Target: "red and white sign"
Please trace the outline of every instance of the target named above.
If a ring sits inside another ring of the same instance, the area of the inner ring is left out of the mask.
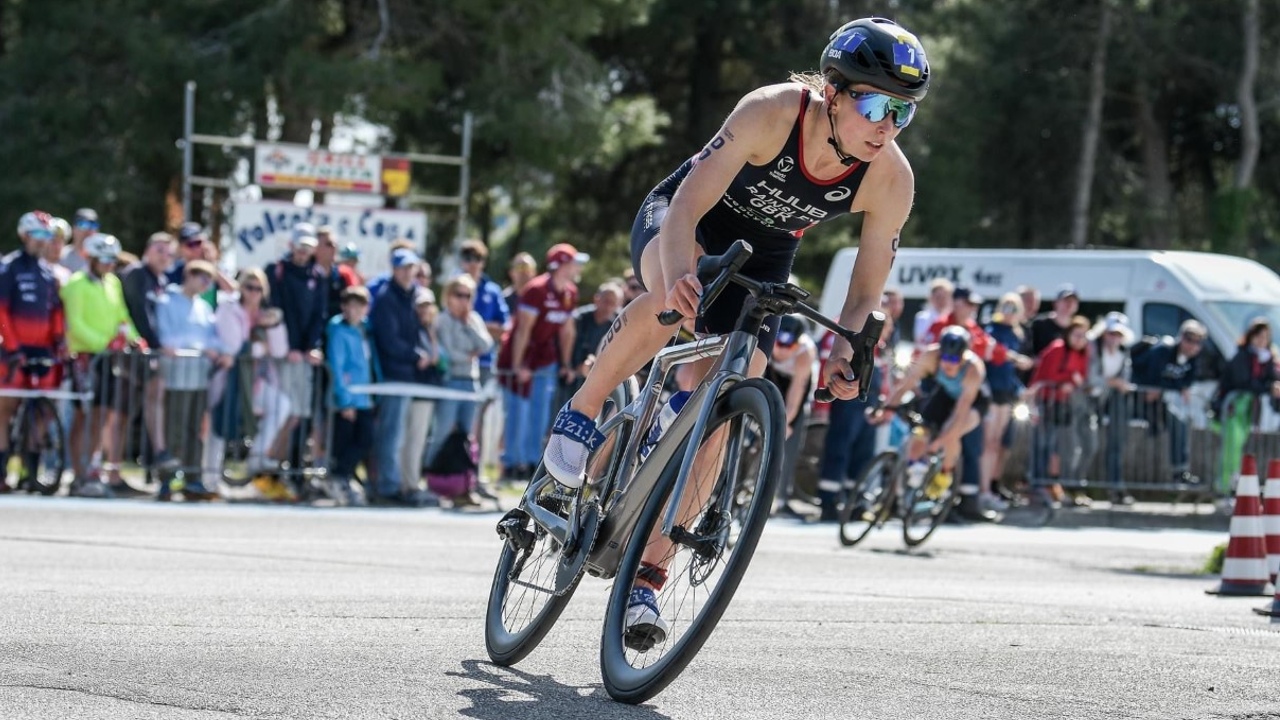
[[[255,146],[254,181],[260,185],[270,187],[305,188],[326,191],[358,192],[377,194],[383,193],[381,156],[331,152],[324,150],[315,150],[299,145],[261,143]]]

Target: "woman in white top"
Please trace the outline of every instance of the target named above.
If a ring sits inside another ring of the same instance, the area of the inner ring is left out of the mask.
[[[209,390],[209,407],[214,410],[227,392],[239,392],[239,382],[252,382],[251,407],[240,406],[241,428],[251,412],[256,427],[248,470],[252,474],[279,466],[279,460],[272,457],[270,451],[278,433],[290,415],[289,399],[281,392],[274,364],[288,354],[288,341],[280,310],[267,306],[269,287],[264,272],[258,268],[248,268],[238,273],[239,292],[220,301],[215,312],[215,325],[221,345],[227,354],[235,357],[240,375],[236,388],[228,387],[229,370],[220,370],[211,378]],[[215,416],[212,425],[214,429],[205,448],[205,482],[207,487],[216,487],[221,478],[226,440],[239,438],[221,438],[216,431],[221,424]]]
[[[1107,482],[1112,489],[1112,501],[1131,505],[1135,499],[1125,490],[1121,468],[1121,462],[1130,409],[1127,399],[1132,388],[1130,350],[1134,337],[1127,316],[1119,312],[1110,312],[1090,330],[1089,337],[1096,344],[1090,358],[1087,384],[1091,393],[1096,399],[1100,415],[1099,422],[1106,424],[1105,470]]]

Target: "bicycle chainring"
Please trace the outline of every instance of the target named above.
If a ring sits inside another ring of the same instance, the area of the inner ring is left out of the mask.
[[[583,573],[585,564],[593,549],[597,538],[602,514],[598,500],[593,499],[580,508],[579,516],[581,520],[572,549],[563,549],[558,560],[554,593],[557,597],[562,596],[573,587],[578,577]]]

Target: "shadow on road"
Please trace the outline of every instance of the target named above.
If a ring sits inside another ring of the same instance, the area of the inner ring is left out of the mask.
[[[504,668],[481,660],[466,660],[461,663],[463,670],[447,672],[450,677],[459,677],[485,683],[488,687],[466,689],[457,693],[471,702],[471,706],[458,710],[461,716],[483,720],[543,720],[566,717],[601,717],[635,719],[665,719],[669,717],[647,706],[632,706],[612,701],[600,685],[582,687],[563,684],[546,675],[533,674],[513,668]]]

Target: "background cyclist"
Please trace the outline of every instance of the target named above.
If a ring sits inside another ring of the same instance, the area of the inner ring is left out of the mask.
[[[832,34],[820,57],[820,74],[795,75],[791,82],[758,88],[742,98],[713,139],[652,191],[643,203],[632,228],[632,266],[646,291],[633,300],[603,341],[599,358],[579,390],[558,415],[543,459],[549,474],[568,487],[581,486],[589,448],[601,440],[592,420],[611,391],[656,354],[676,331],[657,322],[658,313],[671,308],[688,318],[696,315],[702,288],[695,271],[698,255],[724,253],[739,237],[751,243],[755,251],[742,272],[759,281],[786,282],[804,230],[825,220],[851,212],[864,212],[859,253],[838,322],[855,330],[878,305],[915,192],[910,165],[895,140],[927,93],[930,76],[924,49],[913,34],[890,20],[869,18],[849,22]],[[654,590],[662,588],[670,545],[659,538],[649,544],[642,570],[633,591],[627,626],[661,640],[667,625],[659,616]],[[841,338],[823,372],[825,384],[838,399],[855,397],[859,387],[851,368],[853,349]],[[731,284],[697,323],[704,332],[730,331],[746,299],[745,289]],[[750,374],[758,377],[773,346],[779,319],[773,318],[763,326]],[[696,484],[685,500],[699,507],[706,489]],[[712,467],[695,468],[695,477],[704,478]],[[697,363],[699,375],[712,366],[710,360]]]
[[[981,358],[970,349],[970,336],[967,330],[958,326],[949,326],[941,332],[937,343],[931,345],[911,364],[906,376],[890,395],[884,408],[877,411],[871,419],[879,424],[892,416],[888,409],[899,406],[908,392],[914,392],[926,378],[934,380],[934,387],[921,404],[920,412],[928,434],[924,436],[916,435],[908,449],[908,459],[913,462],[920,461],[925,453],[943,452],[942,470],[934,476],[926,490],[926,495],[936,498],[952,486],[955,465],[959,457],[962,437],[978,426],[991,401],[984,390],[985,368]],[[962,494],[959,511],[963,517],[975,519],[983,516],[976,493]]]

